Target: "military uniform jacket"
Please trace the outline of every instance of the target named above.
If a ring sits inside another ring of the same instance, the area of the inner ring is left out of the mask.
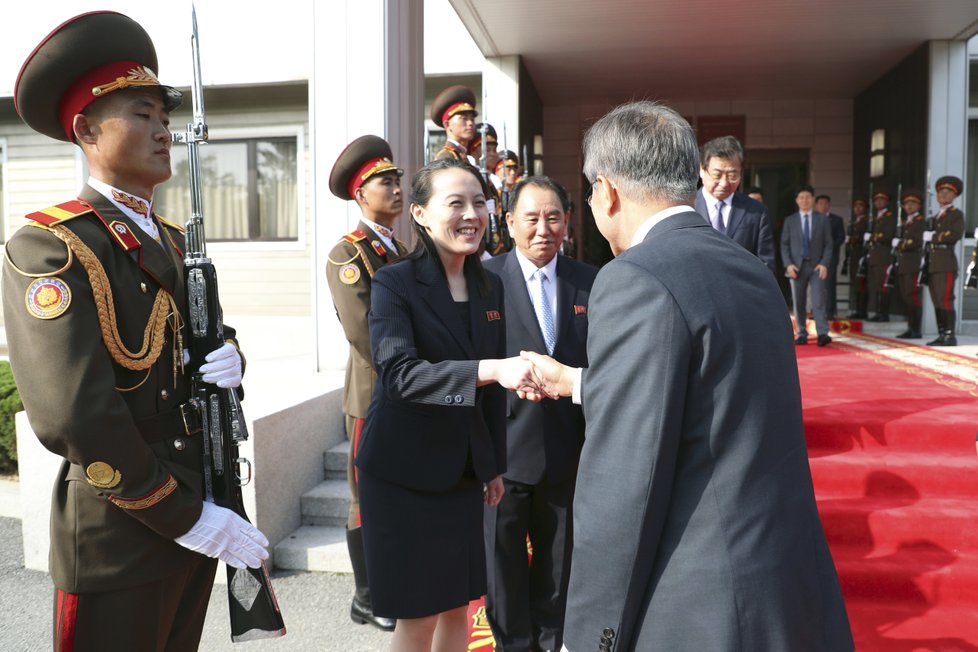
[[[374,231],[365,222],[360,222],[356,231],[345,236],[333,247],[328,258],[326,275],[335,309],[350,347],[344,387],[343,410],[345,414],[358,418],[364,418],[369,407],[376,376],[372,362],[368,318],[370,307],[371,280],[375,272],[398,256],[388,250]],[[401,255],[406,251],[406,245],[396,240]]]
[[[901,235],[901,239],[898,249],[898,267],[900,275],[909,274],[916,275],[919,271],[921,263],[923,248],[922,234],[926,229],[926,219],[919,213],[912,221],[905,222]]]
[[[183,276],[184,237],[179,227],[159,219],[162,247],[100,194],[86,186],[79,200],[30,215],[34,222],[20,229],[8,242],[3,274],[4,313],[12,368],[32,428],[44,446],[64,459],[52,500],[50,571],[56,587],[71,592],[105,591],[138,585],[170,575],[197,555],[172,541],[195,525],[202,508],[202,454],[200,433],[188,435],[178,407],[190,398],[186,374],[177,366],[185,344],[174,335],[185,328],[187,307]]]
[[[873,223],[873,229],[871,233],[869,257],[869,265],[876,267],[887,267],[892,260],[891,253],[892,248],[891,243],[896,234],[896,216],[888,209],[886,212],[876,217]]]
[[[954,250],[957,243],[963,236],[965,220],[963,212],[951,205],[943,214],[935,217],[933,229],[934,235],[931,242],[930,267],[930,272],[957,272],[959,268]]]
[[[451,141],[447,141],[443,147],[435,156],[435,160],[446,158],[453,158],[460,161],[469,162],[466,153]]]
[[[868,216],[864,215],[858,218],[853,217],[851,233],[849,243],[850,253],[850,257],[858,260],[865,252],[865,248],[863,238],[868,229]]]

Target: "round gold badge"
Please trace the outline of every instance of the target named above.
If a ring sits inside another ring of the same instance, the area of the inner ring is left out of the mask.
[[[121,480],[121,474],[118,470],[114,470],[110,465],[104,462],[95,462],[86,467],[86,474],[88,482],[95,487],[105,489],[110,489],[118,485]]]
[[[342,283],[347,284],[354,284],[360,279],[361,273],[359,267],[352,262],[341,267],[339,271],[339,276]]]

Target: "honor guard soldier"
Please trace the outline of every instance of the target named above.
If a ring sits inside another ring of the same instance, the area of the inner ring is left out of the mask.
[[[45,447],[64,458],[54,489],[51,516],[50,573],[55,587],[54,650],[197,650],[216,567],[215,556],[238,568],[258,568],[268,555],[266,538],[237,513],[204,500],[204,450],[198,411],[189,398],[190,369],[185,368],[188,309],[182,260],[185,244],[183,229],[153,212],[153,189],[171,177],[169,115],[181,102],[181,93],[156,79],[157,55],[147,32],[133,20],[116,12],[102,11],[82,14],[60,25],[36,47],[22,67],[15,85],[15,109],[28,126],[41,134],[80,146],[91,173],[78,198],[27,215],[28,221],[7,243],[3,275],[3,305],[12,368],[32,429]],[[243,362],[232,339],[206,357],[202,380],[232,389],[240,384]]]
[[[519,157],[512,150],[504,150],[500,155],[500,160],[497,164],[496,170],[496,174],[502,179],[504,192],[511,192],[517,183],[522,179],[521,174]]]
[[[502,182],[500,178],[494,174],[495,167],[499,160],[498,143],[495,129],[489,124],[477,123],[476,127],[475,136],[469,144],[469,149],[476,162],[476,166],[480,169],[486,179],[488,191],[487,204],[491,218],[486,230],[485,239],[485,250],[492,257],[508,251],[511,247],[511,240],[505,220],[505,211],[500,193]],[[485,146],[485,157],[483,160],[483,146]],[[485,131],[485,143],[483,143],[483,131]]]
[[[395,620],[373,616],[360,525],[358,489],[353,465],[376,378],[368,329],[368,317],[371,300],[371,279],[377,270],[406,252],[406,245],[395,238],[393,227],[403,210],[403,198],[400,180],[404,172],[394,164],[390,145],[379,136],[367,135],[356,139],[341,153],[334,165],[329,178],[329,189],[337,198],[356,202],[363,214],[357,229],[344,236],[330,251],[327,266],[327,279],[336,312],[350,346],[344,389],[343,406],[350,449],[347,470],[351,499],[346,535],[356,588],[351,607],[351,617],[357,624],[370,624],[386,631],[394,630]]]
[[[850,235],[848,245],[849,253],[850,303],[853,311],[847,316],[851,319],[864,319],[868,318],[867,309],[867,280],[865,276],[860,276],[859,272],[861,261],[868,251],[864,237],[868,230],[869,222],[866,199],[858,198],[853,201],[850,228]]]
[[[939,333],[938,337],[926,344],[934,346],[955,346],[957,342],[955,334],[956,320],[954,291],[959,268],[954,249],[964,233],[965,218],[962,211],[953,206],[953,201],[963,192],[963,181],[955,176],[945,176],[938,179],[935,185],[937,198],[940,208],[939,213],[933,219],[933,228],[924,234],[924,239],[928,244],[930,262],[928,283],[936,317]]]
[[[889,322],[889,290],[886,286],[886,271],[892,260],[891,251],[891,243],[897,231],[896,216],[889,208],[890,196],[887,191],[880,190],[874,193],[872,198],[875,210],[872,230],[869,234],[868,245],[869,252],[867,285],[868,289],[868,304],[875,307],[876,313],[866,321],[872,322]]]
[[[490,180],[498,191],[502,181],[495,173],[496,166],[500,159],[498,148],[497,132],[491,124],[476,123],[475,128],[475,135],[469,145],[469,151],[481,169],[483,149],[485,150],[485,168],[490,174]],[[485,143],[482,139],[483,127],[486,133]]]
[[[926,229],[926,220],[920,212],[924,194],[917,190],[905,190],[901,198],[905,219],[897,245],[898,255],[898,287],[903,301],[907,308],[907,329],[895,337],[903,339],[918,339],[922,337],[921,331],[922,309],[921,294],[918,281],[923,254],[923,235]]]
[[[444,127],[447,139],[443,148],[436,154],[435,159],[450,157],[476,165],[476,160],[470,156],[470,144],[476,134],[475,127],[475,119],[478,114],[476,107],[476,100],[474,92],[466,86],[456,85],[443,90],[433,101],[431,107],[431,121]]]

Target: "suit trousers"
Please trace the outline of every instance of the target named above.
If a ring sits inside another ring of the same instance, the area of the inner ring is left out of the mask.
[[[506,652],[529,652],[535,649],[559,651],[563,640],[563,626],[572,550],[572,523],[571,510],[574,494],[575,478],[573,474],[568,480],[553,484],[545,478],[535,485],[503,479],[505,491],[502,501],[496,508],[486,508],[486,529],[488,576],[486,602],[487,616],[499,651]],[[527,536],[531,542],[532,554],[528,565]]]
[[[812,306],[813,315],[816,323],[816,331],[818,335],[828,335],[829,329],[826,312],[827,286],[827,280],[820,279],[813,261],[807,259],[802,261],[796,277],[791,282],[796,322],[796,334],[800,336],[806,334],[806,303],[807,289],[811,286]]]
[[[182,652],[198,649],[218,560],[195,554],[193,564],[156,581],[135,587],[106,592],[71,594],[56,588],[54,600],[54,652],[87,652],[99,650],[130,650],[144,652]]]

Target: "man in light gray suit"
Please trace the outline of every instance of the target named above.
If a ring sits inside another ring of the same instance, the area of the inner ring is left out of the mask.
[[[800,210],[785,219],[781,240],[782,259],[785,265],[785,274],[791,281],[796,323],[796,344],[801,345],[807,344],[807,312],[806,308],[808,287],[811,286],[813,316],[815,320],[818,346],[825,346],[831,342],[826,311],[827,285],[833,250],[832,230],[827,216],[812,209],[814,202],[814,192],[811,186],[802,186],[796,194],[796,204]]]
[[[744,651],[840,652],[854,649],[838,579],[817,513],[803,431],[799,380],[783,299],[772,274],[743,248],[715,230],[693,208],[698,162],[695,137],[689,124],[674,111],[653,102],[622,105],[593,124],[584,141],[584,173],[593,183],[591,205],[597,226],[617,256],[599,271],[589,299],[588,369],[573,369],[544,356],[529,352],[540,387],[528,397],[570,395],[582,403],[587,427],[574,500],[574,541],[563,644],[570,651]]]

